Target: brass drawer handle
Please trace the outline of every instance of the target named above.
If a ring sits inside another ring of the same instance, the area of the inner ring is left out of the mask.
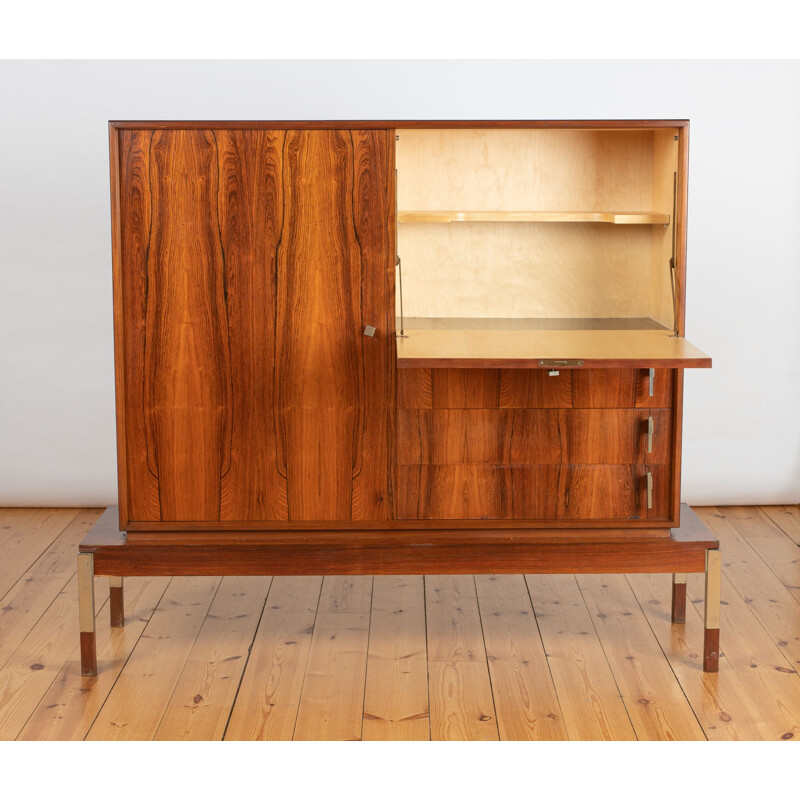
[[[646,475],[647,506],[648,510],[653,508],[653,478],[652,473],[648,472]]]
[[[653,447],[654,425],[654,421],[652,416],[649,416],[647,423],[647,442],[646,451],[648,454],[652,453]]]

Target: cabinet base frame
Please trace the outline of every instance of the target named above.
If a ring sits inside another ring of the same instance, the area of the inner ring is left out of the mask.
[[[538,533],[535,540],[509,530],[463,531],[314,531],[225,533],[207,534],[197,538],[185,533],[160,533],[137,542],[118,529],[118,509],[109,507],[81,544],[78,557],[82,676],[97,675],[93,575],[111,576],[111,626],[123,625],[122,576],[306,575],[379,574],[461,574],[666,573],[673,573],[672,622],[685,621],[685,573],[698,572],[706,573],[704,671],[718,672],[719,646],[720,561],[719,542],[685,503],[681,508],[681,527],[672,529],[669,537],[640,538],[633,529],[628,539],[580,539],[586,531],[575,530],[575,541],[566,540],[563,528],[554,532],[554,541]]]

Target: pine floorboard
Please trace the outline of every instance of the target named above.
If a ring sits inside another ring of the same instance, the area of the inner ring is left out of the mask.
[[[107,580],[96,578],[98,677],[80,677],[75,560],[77,545],[101,512],[97,509],[0,509],[0,740],[310,740],[800,740],[800,506],[710,507],[694,509],[721,541],[723,569],[719,674],[702,673],[703,578],[689,574],[686,625],[670,624],[670,576],[653,574],[609,575],[400,576],[126,579],[126,627],[109,628]]]

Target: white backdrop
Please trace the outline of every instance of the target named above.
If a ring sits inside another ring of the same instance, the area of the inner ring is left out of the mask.
[[[290,61],[31,61],[0,64],[0,505],[104,505],[116,502],[116,478],[107,124],[108,119],[495,119],[690,118],[690,152],[687,338],[714,357],[714,370],[687,370],[685,389],[683,500],[694,503],[800,503],[800,62],[722,61]]]

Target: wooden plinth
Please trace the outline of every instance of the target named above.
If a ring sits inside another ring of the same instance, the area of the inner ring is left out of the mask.
[[[80,552],[93,552],[95,574],[120,576],[209,575],[433,574],[508,573],[551,573],[704,572],[706,550],[718,548],[718,542],[687,505],[681,507],[681,528],[673,529],[669,537],[638,537],[634,529],[628,539],[582,539],[586,532],[576,530],[571,536],[562,529],[551,531],[471,531],[447,530],[425,531],[288,531],[131,534],[127,536],[118,529],[117,508],[109,508],[80,545]]]

